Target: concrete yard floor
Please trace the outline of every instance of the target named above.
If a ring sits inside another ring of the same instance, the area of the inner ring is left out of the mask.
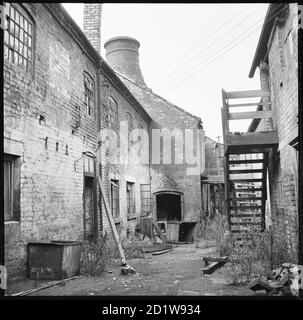
[[[159,255],[145,254],[145,259],[132,259],[127,261],[128,265],[132,266],[136,270],[136,274],[128,275],[121,275],[118,261],[108,266],[103,275],[99,277],[81,277],[65,282],[65,285],[58,285],[32,293],[29,296],[130,296],[128,295],[175,296],[197,295],[206,296],[252,296],[254,293],[245,286],[234,286],[227,283],[224,277],[224,266],[208,276],[202,274],[200,270],[203,266],[202,257],[211,255],[215,252],[213,247],[204,249],[196,248],[194,244],[176,245],[172,251]],[[16,292],[16,287],[9,292]]]

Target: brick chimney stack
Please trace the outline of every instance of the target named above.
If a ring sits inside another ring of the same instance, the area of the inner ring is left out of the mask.
[[[83,29],[84,33],[88,39],[97,51],[101,54],[101,22],[102,4],[98,3],[84,3],[84,10]]]
[[[104,45],[106,52],[106,59],[109,65],[117,72],[123,75],[134,82],[138,85],[142,87],[147,87],[145,83],[144,79],[142,75],[139,63],[139,51],[140,43],[135,39],[131,37],[123,36],[120,36],[109,39]]]

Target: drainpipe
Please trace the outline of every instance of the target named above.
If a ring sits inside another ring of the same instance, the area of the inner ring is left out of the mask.
[[[102,106],[101,95],[100,77],[101,71],[101,66],[99,66],[99,67],[97,71],[97,106],[98,104],[97,113],[97,132],[98,132],[97,136],[99,137],[99,133],[101,130],[101,117],[102,113],[101,110]],[[100,174],[100,176],[102,181],[102,161],[101,142],[99,145],[99,140],[97,137],[97,157],[96,176],[96,180]],[[97,186],[98,190],[97,191],[98,206],[100,215],[100,231],[103,232],[103,228],[102,209],[102,200],[100,188],[101,187]],[[101,61],[99,61],[99,65],[100,65],[101,65]]]

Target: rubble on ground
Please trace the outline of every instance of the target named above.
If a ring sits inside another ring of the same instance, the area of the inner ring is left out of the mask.
[[[266,279],[263,278],[255,280],[249,284],[249,288],[253,291],[265,290],[268,296],[269,295],[295,296],[299,296],[299,289],[301,285],[302,278],[303,266],[290,263],[285,263],[278,267],[272,270],[271,276]]]

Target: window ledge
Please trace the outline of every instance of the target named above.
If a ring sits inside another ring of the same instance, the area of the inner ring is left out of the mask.
[[[20,221],[16,221],[13,220],[9,221],[5,221],[4,223],[5,225],[10,224],[20,224]]]
[[[129,214],[131,215],[127,216],[127,220],[132,220],[137,218],[135,214]]]

